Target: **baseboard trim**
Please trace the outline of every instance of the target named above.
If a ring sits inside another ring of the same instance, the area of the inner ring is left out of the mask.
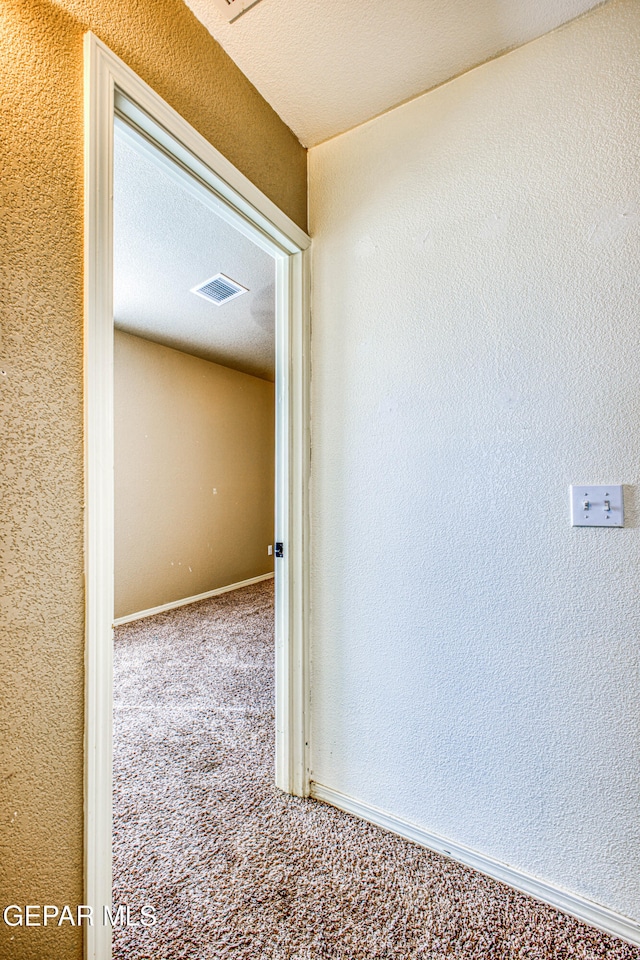
[[[427,848],[461,863],[599,929],[636,945],[640,945],[640,924],[626,917],[581,896],[534,877],[465,846],[442,837],[401,818],[383,811],[369,804],[347,796],[333,789],[312,781],[310,785],[310,796]]]
[[[171,602],[118,618],[114,619],[113,625],[118,626],[135,621],[167,611],[252,585],[259,582],[274,578],[274,572],[261,575],[208,591],[197,595]]]

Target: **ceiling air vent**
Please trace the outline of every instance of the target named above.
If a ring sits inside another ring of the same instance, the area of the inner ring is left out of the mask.
[[[240,296],[248,291],[248,289],[220,272],[201,284],[191,288],[191,292],[215,304],[220,305]]]
[[[256,4],[259,0],[213,0],[214,6],[224,17],[228,22],[232,22],[248,9]]]

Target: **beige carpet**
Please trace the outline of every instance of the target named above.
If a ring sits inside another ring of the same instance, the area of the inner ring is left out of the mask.
[[[640,960],[640,950],[600,933],[483,876],[327,806],[286,796],[273,787],[274,700],[273,685],[273,585],[270,581],[116,629],[115,650],[114,903],[129,904],[133,922],[143,904],[152,904],[159,919],[155,927],[129,926],[115,929],[115,960],[235,958],[250,960],[352,960],[428,958],[607,958],[611,960]]]

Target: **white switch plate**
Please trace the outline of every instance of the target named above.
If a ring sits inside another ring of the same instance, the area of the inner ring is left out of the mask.
[[[579,486],[573,484],[570,488],[571,516],[571,522],[573,526],[607,526],[620,527],[624,526],[624,516],[623,485],[587,485]],[[607,503],[611,509],[606,509]]]

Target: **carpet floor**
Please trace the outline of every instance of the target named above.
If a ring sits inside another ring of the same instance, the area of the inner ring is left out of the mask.
[[[640,960],[640,949],[605,935],[476,872],[328,806],[282,794],[273,785],[274,750],[273,581],[266,582],[124,626],[115,631],[114,904],[129,904],[132,923],[114,929],[115,960],[335,960],[489,958]],[[148,928],[140,924],[140,907],[152,905],[158,922]]]

